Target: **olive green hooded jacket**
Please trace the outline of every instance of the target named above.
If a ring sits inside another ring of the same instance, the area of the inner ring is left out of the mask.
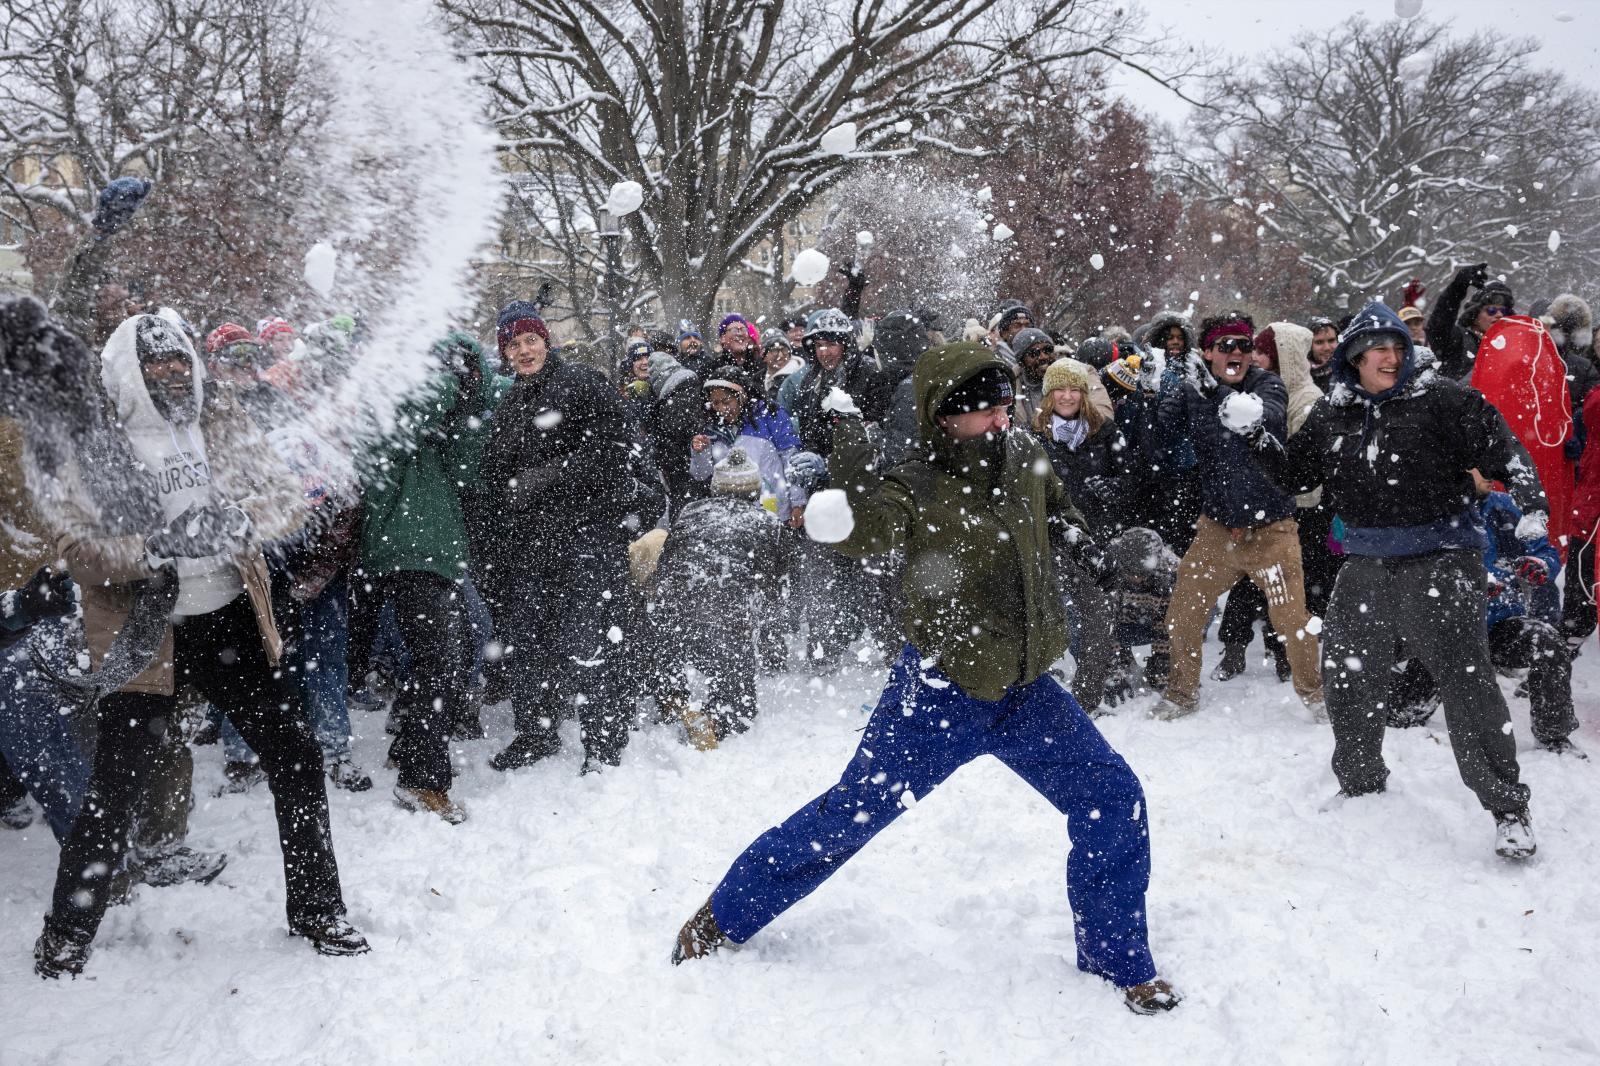
[[[908,558],[903,581],[906,639],[973,697],[1000,700],[1008,687],[1037,679],[1066,651],[1069,641],[1053,547],[1085,526],[1034,436],[1015,430],[997,442],[953,440],[936,425],[933,412],[952,390],[985,367],[1006,368],[1004,363],[980,343],[956,343],[933,348],[920,357],[912,373],[922,453],[881,474],[875,467],[876,453],[859,418],[843,418],[835,428],[835,449],[829,460],[831,483],[845,491],[855,520],[852,534],[835,548],[856,559],[901,548]]]

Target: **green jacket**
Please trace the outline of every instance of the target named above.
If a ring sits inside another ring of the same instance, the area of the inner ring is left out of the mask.
[[[907,561],[903,579],[905,636],[924,657],[936,657],[940,668],[972,697],[1000,700],[1008,687],[1037,679],[1067,650],[1069,636],[1052,549],[1052,532],[1061,539],[1068,526],[1084,526],[1037,440],[1029,432],[1011,431],[993,452],[1004,461],[990,465],[984,441],[955,442],[937,427],[932,413],[952,390],[981,369],[1006,365],[982,344],[958,343],[932,348],[919,359],[912,375],[918,423],[927,455],[899,464],[880,476],[873,466],[876,455],[859,418],[843,418],[835,428],[835,449],[828,463],[832,485],[844,488],[855,519],[851,537],[835,546],[852,558],[904,549]]]
[[[400,571],[432,572],[454,582],[465,576],[469,560],[468,541],[460,496],[478,489],[480,467],[490,432],[490,414],[510,383],[495,374],[478,343],[463,334],[452,334],[449,340],[477,361],[481,372],[469,387],[454,373],[440,373],[396,411],[396,428],[369,453],[363,472],[361,551],[362,567],[371,576]],[[471,388],[472,394],[463,397],[463,388]]]

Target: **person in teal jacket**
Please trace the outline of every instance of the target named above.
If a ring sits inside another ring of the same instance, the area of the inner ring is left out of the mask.
[[[412,660],[410,676],[400,696],[407,714],[390,754],[400,769],[395,798],[405,809],[432,812],[453,825],[465,820],[466,810],[449,796],[452,773],[447,742],[456,719],[468,712],[470,653],[466,634],[464,589],[470,558],[462,497],[476,490],[494,406],[505,390],[478,343],[466,334],[454,332],[433,347],[442,370],[404,402],[396,413],[395,428],[370,452],[363,474],[363,514],[360,545],[362,578],[375,603],[390,602]]]

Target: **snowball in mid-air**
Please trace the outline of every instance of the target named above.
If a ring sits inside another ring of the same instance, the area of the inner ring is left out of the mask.
[[[907,134],[911,132],[913,127],[911,121],[907,120],[900,120],[895,123],[893,129],[900,134]]]
[[[839,543],[849,538],[854,528],[854,519],[845,492],[839,489],[826,489],[812,495],[805,509],[804,526],[811,539],[820,543]]]
[[[1558,251],[1561,244],[1561,236],[1559,231],[1553,229],[1549,235],[1547,243],[1550,252],[1553,254]]]
[[[1420,14],[1423,7],[1423,0],[1395,0],[1394,7],[1396,17],[1403,19],[1411,19]]]
[[[1009,239],[1014,235],[1014,231],[1010,227],[1003,223],[996,223],[993,230],[993,240],[997,242],[1002,242]]]
[[[304,259],[303,275],[306,282],[320,297],[327,298],[331,296],[337,267],[337,253],[330,243],[323,241],[315,243],[307,252]]]
[[[875,242],[874,234],[868,230],[861,230],[856,235],[856,242],[859,248],[870,248]]]
[[[644,197],[642,185],[638,182],[629,180],[616,183],[612,186],[607,200],[602,209],[616,217],[625,216],[639,209],[643,202]]]
[[[796,255],[791,268],[791,276],[795,282],[801,285],[810,286],[820,283],[827,275],[830,265],[830,261],[827,255],[815,249],[804,249]]]
[[[853,122],[844,122],[826,131],[820,139],[820,146],[824,152],[833,155],[844,155],[855,151],[857,146],[857,125]]]
[[[1104,257],[1097,252],[1090,255],[1090,266],[1097,271],[1102,270],[1105,264]]]

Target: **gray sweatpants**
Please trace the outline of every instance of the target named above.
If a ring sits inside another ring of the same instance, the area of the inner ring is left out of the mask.
[[[1485,622],[1485,572],[1480,556],[1469,550],[1453,550],[1400,559],[1351,557],[1338,574],[1322,635],[1324,692],[1335,738],[1332,766],[1342,790],[1351,796],[1382,790],[1388,773],[1382,757],[1390,670],[1397,636],[1437,679],[1450,740],[1462,779],[1488,811],[1511,812],[1528,805],[1530,790],[1521,783],[1508,711],[1491,662]]]

